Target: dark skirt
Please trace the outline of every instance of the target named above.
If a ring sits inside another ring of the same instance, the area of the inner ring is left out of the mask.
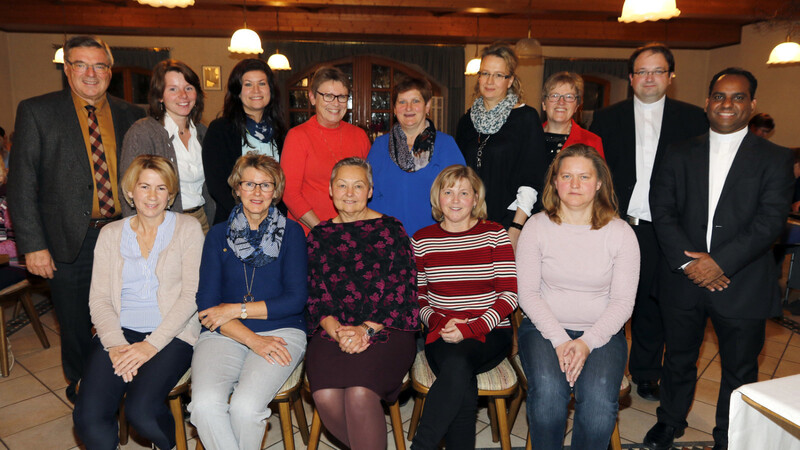
[[[370,345],[364,352],[352,355],[341,351],[337,342],[321,337],[321,328],[313,335],[307,347],[305,359],[306,369],[310,386],[312,392],[323,389],[339,389],[356,386],[366,387],[377,394],[388,403],[394,402],[400,393],[403,379],[414,361],[416,348],[414,331],[391,330],[388,341]]]

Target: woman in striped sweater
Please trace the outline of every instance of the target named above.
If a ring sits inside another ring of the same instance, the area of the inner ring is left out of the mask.
[[[508,355],[512,339],[512,332],[509,317],[517,305],[516,272],[512,247],[507,232],[500,224],[486,220],[485,187],[473,169],[460,165],[453,165],[444,169],[435,180],[431,189],[432,214],[438,222],[417,232],[412,241],[416,260],[421,318],[426,326],[425,356],[437,378],[427,395],[424,411],[411,449],[434,449],[444,437],[447,449],[475,448],[475,427],[477,404],[477,374],[491,370]]]

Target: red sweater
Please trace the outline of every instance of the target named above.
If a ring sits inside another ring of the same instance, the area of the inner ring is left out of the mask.
[[[289,217],[296,221],[312,209],[321,221],[332,219],[337,213],[329,194],[330,176],[334,165],[340,160],[349,157],[356,156],[366,159],[370,148],[370,143],[365,132],[361,129],[342,120],[338,128],[331,129],[321,126],[317,120],[313,115],[308,121],[290,130],[286,137],[280,163],[286,177],[286,184],[283,199],[289,211]],[[307,235],[310,229],[301,223]]]
[[[457,325],[464,338],[473,338],[483,341],[486,334],[496,327],[510,327],[509,316],[517,306],[517,282],[514,255],[507,233],[499,224],[481,219],[472,229],[459,233],[451,233],[443,230],[438,223],[419,230],[412,240],[416,261],[420,308],[420,317],[430,330],[425,343],[433,342],[440,337],[439,332],[451,318],[468,319],[469,323]]]
[[[604,158],[604,152],[601,138],[597,135],[581,127],[572,119],[572,127],[568,137],[562,148],[566,148],[574,144],[584,144],[592,147],[596,149],[600,156]],[[547,121],[541,126],[546,127]]]

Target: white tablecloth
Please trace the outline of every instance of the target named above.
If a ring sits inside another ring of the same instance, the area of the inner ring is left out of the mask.
[[[742,386],[732,393],[730,407],[729,450],[771,449],[780,450],[800,450],[800,375],[786,377]],[[791,423],[783,423],[779,420],[768,415],[745,402],[743,395]]]

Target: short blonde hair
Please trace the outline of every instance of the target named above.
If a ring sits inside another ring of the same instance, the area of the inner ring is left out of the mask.
[[[495,43],[481,50],[481,60],[488,56],[494,56],[503,59],[506,65],[510,75],[515,78],[508,90],[518,96],[520,103],[524,95],[522,85],[520,80],[516,73],[519,62],[518,57],[513,49],[509,45],[502,43]],[[473,92],[476,97],[480,96],[480,83],[477,79]]]
[[[262,172],[272,178],[275,184],[275,188],[271,203],[274,205],[280,202],[285,188],[285,175],[278,162],[274,158],[252,151],[250,151],[238,158],[228,179],[228,183],[232,190],[233,197],[238,201],[240,200],[236,193],[236,189],[242,180],[243,172],[248,168],[253,168]]]
[[[571,157],[582,157],[590,160],[596,172],[597,178],[601,183],[601,187],[596,193],[592,206],[591,229],[600,229],[609,223],[614,217],[618,217],[618,205],[609,168],[605,161],[593,147],[582,144],[574,144],[564,149],[558,153],[549,168],[545,178],[546,182],[543,191],[542,199],[543,209],[552,222],[561,225],[561,219],[559,215],[561,200],[555,187],[555,182],[564,159]]]
[[[584,89],[584,82],[581,76],[572,72],[562,71],[564,72],[559,72],[552,75],[544,82],[542,90],[542,98],[545,102],[551,90],[555,89],[560,84],[566,84],[576,91],[578,105],[582,104]]]
[[[477,197],[477,203],[471,212],[471,217],[477,219],[485,219],[488,217],[487,208],[485,200],[485,188],[483,182],[472,168],[462,165],[451,165],[442,170],[433,182],[430,193],[430,199],[433,218],[438,222],[444,221],[444,215],[439,200],[439,195],[443,189],[454,186],[460,179],[466,179],[470,184]]]
[[[169,194],[168,207],[171,207],[179,191],[179,183],[177,173],[171,162],[167,159],[161,156],[144,154],[137,156],[131,163],[124,174],[120,184],[126,201],[131,207],[135,206],[132,198],[130,194],[134,189],[143,170],[152,170],[158,174],[166,186]]]

